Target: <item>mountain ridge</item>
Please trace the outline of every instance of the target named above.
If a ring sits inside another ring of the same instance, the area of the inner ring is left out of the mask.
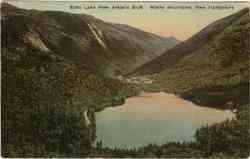
[[[91,147],[96,138],[95,113],[109,106],[119,105],[124,102],[126,97],[136,94],[135,89],[131,86],[97,72],[97,70],[85,67],[80,63],[81,47],[74,41],[78,34],[87,36],[86,40],[81,44],[86,45],[88,40],[92,38],[93,44],[97,43],[86,24],[80,22],[83,26],[76,25],[72,26],[63,20],[71,20],[74,24],[79,24],[78,18],[72,20],[72,16],[67,14],[62,16],[49,12],[45,13],[55,18],[54,19],[35,11],[30,12],[13,7],[7,8],[1,7],[1,25],[1,78],[2,88],[1,86],[2,117],[1,121],[2,125],[2,156],[9,157],[44,157],[55,156],[59,157],[82,156],[87,156],[91,151]],[[91,57],[86,59],[86,66],[92,62]],[[74,54],[76,50],[80,54]],[[58,23],[54,23],[57,19]],[[84,30],[85,26],[88,30]]]
[[[205,36],[201,36],[206,39],[201,39],[201,41],[205,41],[205,43],[191,51],[194,48],[183,50],[179,50],[181,54],[177,53],[178,57],[168,55],[164,57],[175,57],[176,59],[171,58],[167,61],[165,60],[155,63],[154,67],[149,68],[150,73],[155,73],[147,76],[152,77],[154,81],[151,86],[147,86],[149,90],[170,92],[178,94],[181,96],[198,104],[206,106],[226,109],[232,107],[237,108],[248,103],[249,103],[249,62],[250,48],[249,44],[250,40],[250,20],[249,9],[244,9],[239,12],[235,18],[232,14],[228,21],[228,17],[224,18],[215,25],[219,25],[224,29],[218,33],[212,33],[212,40],[207,40]],[[180,46],[188,47],[186,42],[183,43],[170,50],[168,53],[176,53],[171,50],[177,51]],[[231,24],[229,25],[223,26],[225,20]],[[159,68],[160,63],[164,66],[159,70],[154,68]],[[168,61],[173,60],[173,65],[169,65]],[[142,71],[136,73],[147,73]],[[219,29],[211,27],[217,31]],[[160,62],[165,62],[165,65],[161,63]]]
[[[180,42],[176,39],[171,38],[169,39],[147,32],[138,29],[127,25],[109,23],[86,14],[76,14],[59,11],[48,11],[28,10],[16,8],[9,4],[4,3],[2,6],[3,15],[6,19],[7,24],[11,19],[18,19],[21,21],[25,21],[31,25],[26,27],[26,31],[33,32],[29,35],[36,34],[39,36],[35,36],[37,41],[43,41],[45,46],[49,49],[67,58],[72,60],[85,67],[94,70],[99,73],[102,73],[108,76],[116,76],[116,74],[126,74],[131,72],[143,64],[157,57],[163,53],[168,49]],[[15,27],[16,24],[9,23],[8,25]],[[64,44],[69,42],[70,46]],[[75,48],[74,52],[70,51]],[[20,32],[24,32],[24,30],[20,30]],[[76,58],[72,59],[74,55]]]
[[[187,56],[204,45],[210,41],[211,41],[216,38],[217,35],[222,32],[225,28],[229,26],[235,21],[245,14],[249,14],[249,8],[245,8],[233,14],[226,17],[220,19],[210,24],[202,29],[191,37],[185,41],[184,41],[172,48],[168,50],[163,54],[157,58],[143,65],[137,69],[134,73],[137,74],[148,74],[157,73],[169,67],[174,67],[174,65],[178,63],[178,61]]]

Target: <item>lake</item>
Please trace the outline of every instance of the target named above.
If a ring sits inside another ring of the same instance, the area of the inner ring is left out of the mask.
[[[137,96],[128,98],[123,105],[115,107],[106,108],[106,109],[96,114],[97,137],[97,141],[102,140],[104,146],[112,148],[116,147],[123,148],[134,148],[151,143],[161,144],[172,141],[177,141],[181,142],[186,141],[194,141],[194,135],[196,130],[202,126],[207,124],[209,125],[217,122],[221,122],[225,120],[234,118],[234,113],[228,110],[222,110],[198,106],[191,102],[183,99],[173,94],[169,94],[161,92],[155,93],[148,93],[144,92]]]

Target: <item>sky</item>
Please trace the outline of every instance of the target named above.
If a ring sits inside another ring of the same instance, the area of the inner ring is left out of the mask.
[[[24,1],[7,0],[7,2],[21,8],[29,9],[46,10],[57,10],[66,12],[77,13],[81,13],[85,14],[92,15],[107,22],[126,24],[148,32],[150,32],[164,37],[173,36],[180,40],[186,40],[194,34],[209,24],[219,19],[227,16],[236,12],[245,7],[249,7],[250,2],[239,2],[235,3],[229,2],[164,2],[160,1],[156,2],[120,2],[106,2],[104,1],[100,2],[88,1],[82,2],[78,1],[76,2],[64,0],[45,1],[41,1],[23,0]],[[112,9],[112,7],[116,7],[118,6],[129,7],[129,9]],[[217,7],[215,10],[208,7]],[[202,9],[198,9],[197,7],[206,7]],[[156,9],[157,6],[162,8],[164,9]],[[187,9],[179,9],[184,6]],[[74,5],[74,9],[70,8]],[[134,5],[135,9],[131,9]],[[110,7],[104,9],[103,7]],[[81,7],[79,10],[79,6]]]

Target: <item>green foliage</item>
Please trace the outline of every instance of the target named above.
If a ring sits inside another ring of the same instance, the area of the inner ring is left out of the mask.
[[[225,67],[241,61],[247,60],[245,57],[250,54],[249,53],[249,47],[250,27],[249,25],[250,19],[248,15],[242,17],[240,21],[237,22],[226,30],[224,32],[218,39],[213,49],[213,54],[211,54],[211,60],[215,61],[216,62],[215,66],[218,65],[221,67]]]
[[[179,95],[200,105],[225,109],[237,109],[236,118],[230,121],[229,120],[209,126],[204,126],[196,132],[197,149],[200,150],[202,156],[212,158],[231,158],[248,157],[249,155],[250,144],[249,121],[249,49],[249,41],[250,21],[249,14],[246,14],[233,23],[215,38],[212,42],[208,43],[196,51],[181,60],[173,67],[166,69],[158,74],[152,75],[152,78],[156,80],[150,85],[142,85],[142,89],[149,91],[162,91],[179,94]],[[179,156],[176,153],[174,157]]]
[[[66,65],[37,50],[29,49],[25,50],[23,53],[13,49],[11,52],[4,50],[2,56],[4,60],[2,81],[5,85],[1,88],[3,92],[2,97],[2,122],[3,155],[7,157],[14,156],[19,157],[48,156],[53,154],[70,153],[74,155],[79,154],[80,149],[73,149],[78,145],[83,145],[82,142],[84,142],[86,146],[82,146],[82,148],[87,150],[90,146],[91,136],[91,132],[86,133],[85,121],[82,118],[81,112],[88,107],[84,104],[74,104],[79,102],[84,99],[78,98],[78,93],[81,94],[79,86],[80,82],[74,79],[72,82],[70,78],[77,78],[70,73],[78,70],[72,65]],[[12,54],[20,55],[21,58],[13,60]]]
[[[89,154],[91,150],[91,144],[95,139],[95,121],[94,112],[101,110],[108,106],[118,105],[123,102],[126,97],[135,93],[133,88],[120,82],[105,78],[94,74],[56,55],[52,52],[47,53],[30,47],[23,47],[21,48],[2,48],[2,81],[3,85],[2,90],[2,148],[3,156],[8,157],[38,157],[59,156],[63,157],[68,156],[85,156]],[[83,112],[88,110],[88,116],[91,122],[87,127]]]
[[[224,122],[218,124],[214,124],[210,126],[205,126],[198,130],[197,131],[195,136],[196,136],[198,146],[202,151],[204,156],[211,156],[219,153],[227,156],[244,157],[248,157],[249,155],[250,145],[249,116],[249,105],[245,106],[241,106],[243,107],[237,112],[236,119],[234,119],[230,121],[228,120]]]
[[[247,104],[249,101],[249,58],[249,36],[250,24],[249,26],[250,19],[248,13],[240,18],[222,32],[212,41],[183,59],[173,67],[171,67],[159,73],[152,76],[155,80],[151,85],[144,85],[142,88],[147,91],[164,91],[178,94],[201,105],[225,108],[229,108],[228,103],[235,103],[235,106]]]
[[[110,43],[114,48],[112,53],[102,49],[93,37],[85,21],[76,15],[59,12],[44,12],[44,14],[34,11],[28,14],[23,10],[18,16],[13,10],[13,15],[4,17],[2,21],[3,27],[1,55],[2,61],[2,94],[1,98],[2,104],[1,110],[2,114],[2,156],[7,157],[85,157],[89,156],[98,157],[196,157],[207,156],[211,157],[222,156],[228,156],[245,157],[249,155],[249,106],[241,106],[249,97],[249,60],[249,16],[243,16],[238,22],[234,23],[228,28],[210,44],[205,45],[203,49],[199,50],[179,63],[176,67],[168,69],[152,77],[157,81],[150,85],[141,86],[146,90],[162,91],[177,93],[203,104],[209,104],[220,101],[219,105],[234,101],[238,110],[236,119],[218,124],[203,127],[196,132],[197,143],[167,143],[163,145],[150,144],[141,148],[133,150],[103,148],[101,141],[96,149],[92,147],[92,143],[95,139],[95,118],[94,113],[108,107],[122,104],[127,97],[137,94],[140,87],[121,82],[117,80],[107,78],[100,75],[103,70],[103,66],[113,59],[124,57],[130,57],[126,49],[119,50],[117,46]],[[39,38],[51,51],[45,52],[34,48],[24,36],[28,33],[36,33]],[[88,125],[83,115],[85,111],[91,123]],[[200,56],[192,56],[198,52]],[[134,56],[135,49],[131,48]],[[115,52],[124,53],[123,56]],[[85,43],[76,43],[83,40]],[[49,19],[49,23],[43,22]],[[203,55],[203,51],[208,54]],[[82,64],[83,59],[86,63]]]
[[[138,92],[130,85],[103,76],[103,70],[104,66],[111,58],[108,52],[100,47],[85,20],[89,16],[71,14],[62,12],[55,12],[47,11],[43,12],[22,10],[4,3],[3,5],[2,32],[1,50],[2,66],[2,74],[1,78],[2,82],[2,155],[5,157],[58,157],[87,156],[91,151],[91,144],[95,139],[95,111],[99,111],[109,106],[113,106],[122,104],[127,96],[135,95]],[[87,126],[84,116],[86,110],[91,124]],[[44,47],[48,48],[43,51],[39,48]]]

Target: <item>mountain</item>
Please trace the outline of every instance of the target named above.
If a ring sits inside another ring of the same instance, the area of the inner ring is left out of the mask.
[[[99,111],[109,106],[118,105],[124,102],[125,98],[136,93],[132,86],[110,78],[94,69],[94,65],[98,66],[97,60],[100,53],[87,52],[87,48],[93,51],[95,45],[100,51],[101,49],[85,21],[81,20],[81,16],[59,12],[41,12],[33,10],[28,11],[17,8],[3,2],[1,10],[1,73],[1,80],[2,84],[1,91],[1,108],[2,156],[9,157],[44,157],[55,156],[59,157],[86,156],[90,153],[92,144],[95,140],[95,111]],[[82,51],[86,46],[86,51]],[[100,64],[103,59],[99,59]]]
[[[219,108],[238,108],[243,105],[249,103],[249,53],[250,22],[249,9],[247,8],[232,15],[215,22],[208,26],[185,42],[182,43],[170,50],[165,54],[140,68],[137,73],[155,73],[151,76],[156,81],[151,85],[147,86],[149,90],[170,92],[179,94],[181,96],[201,105]]]
[[[118,74],[126,74],[132,72],[138,67],[151,60],[159,56],[167,50],[174,46],[179,42],[176,38],[172,37],[167,38],[158,36],[126,25],[109,23],[88,15],[82,14],[73,14],[57,11],[43,11],[19,9],[8,4],[3,4],[2,8],[3,12],[2,16],[5,20],[5,24],[9,26],[7,32],[13,36],[14,40],[8,42],[18,43],[24,39],[26,43],[44,51],[52,51],[61,56],[81,65],[86,68],[112,77]]]
[[[192,55],[196,56],[193,54],[196,53],[198,57],[199,56],[206,55],[208,51],[205,45],[209,45],[210,43],[214,43],[219,36],[223,33],[223,31],[232,25],[242,17],[248,15],[249,15],[249,10],[250,9],[246,8],[234,14],[216,21],[206,27],[197,33],[187,40],[177,45],[163,54],[157,58],[145,64],[137,69],[134,73],[137,74],[150,74],[157,73],[167,68],[171,68],[182,60],[187,57]],[[203,55],[198,55],[201,54]]]
[[[1,10],[1,99],[1,156],[8,157],[90,157],[95,150],[92,145],[96,137],[95,112],[110,106],[122,104],[127,97],[138,94],[136,86],[111,78],[117,74],[128,74],[144,63],[158,57],[165,50],[179,42],[174,37],[164,38],[124,25],[104,22],[91,16],[80,14],[73,14],[55,11],[41,11],[20,9],[6,3],[1,3]],[[218,108],[238,108],[244,104],[249,103],[249,21],[249,10],[245,9],[233,15],[220,20],[209,26],[189,40],[168,51],[177,54],[161,55],[171,57],[164,62],[159,61],[160,67],[152,61],[154,67],[149,67],[149,73],[160,72],[151,76],[156,79],[151,85],[147,85],[148,89],[161,90],[178,94],[195,102],[203,105],[214,106]],[[222,128],[234,134],[227,137],[235,141],[236,148],[229,147],[238,151],[237,145],[243,144],[235,136],[245,139],[245,136],[238,133],[238,126],[233,124],[234,129]],[[228,142],[223,140],[221,148],[228,147]],[[172,61],[175,67],[168,67]],[[245,145],[244,150],[249,148]],[[163,152],[169,153],[173,150]]]

